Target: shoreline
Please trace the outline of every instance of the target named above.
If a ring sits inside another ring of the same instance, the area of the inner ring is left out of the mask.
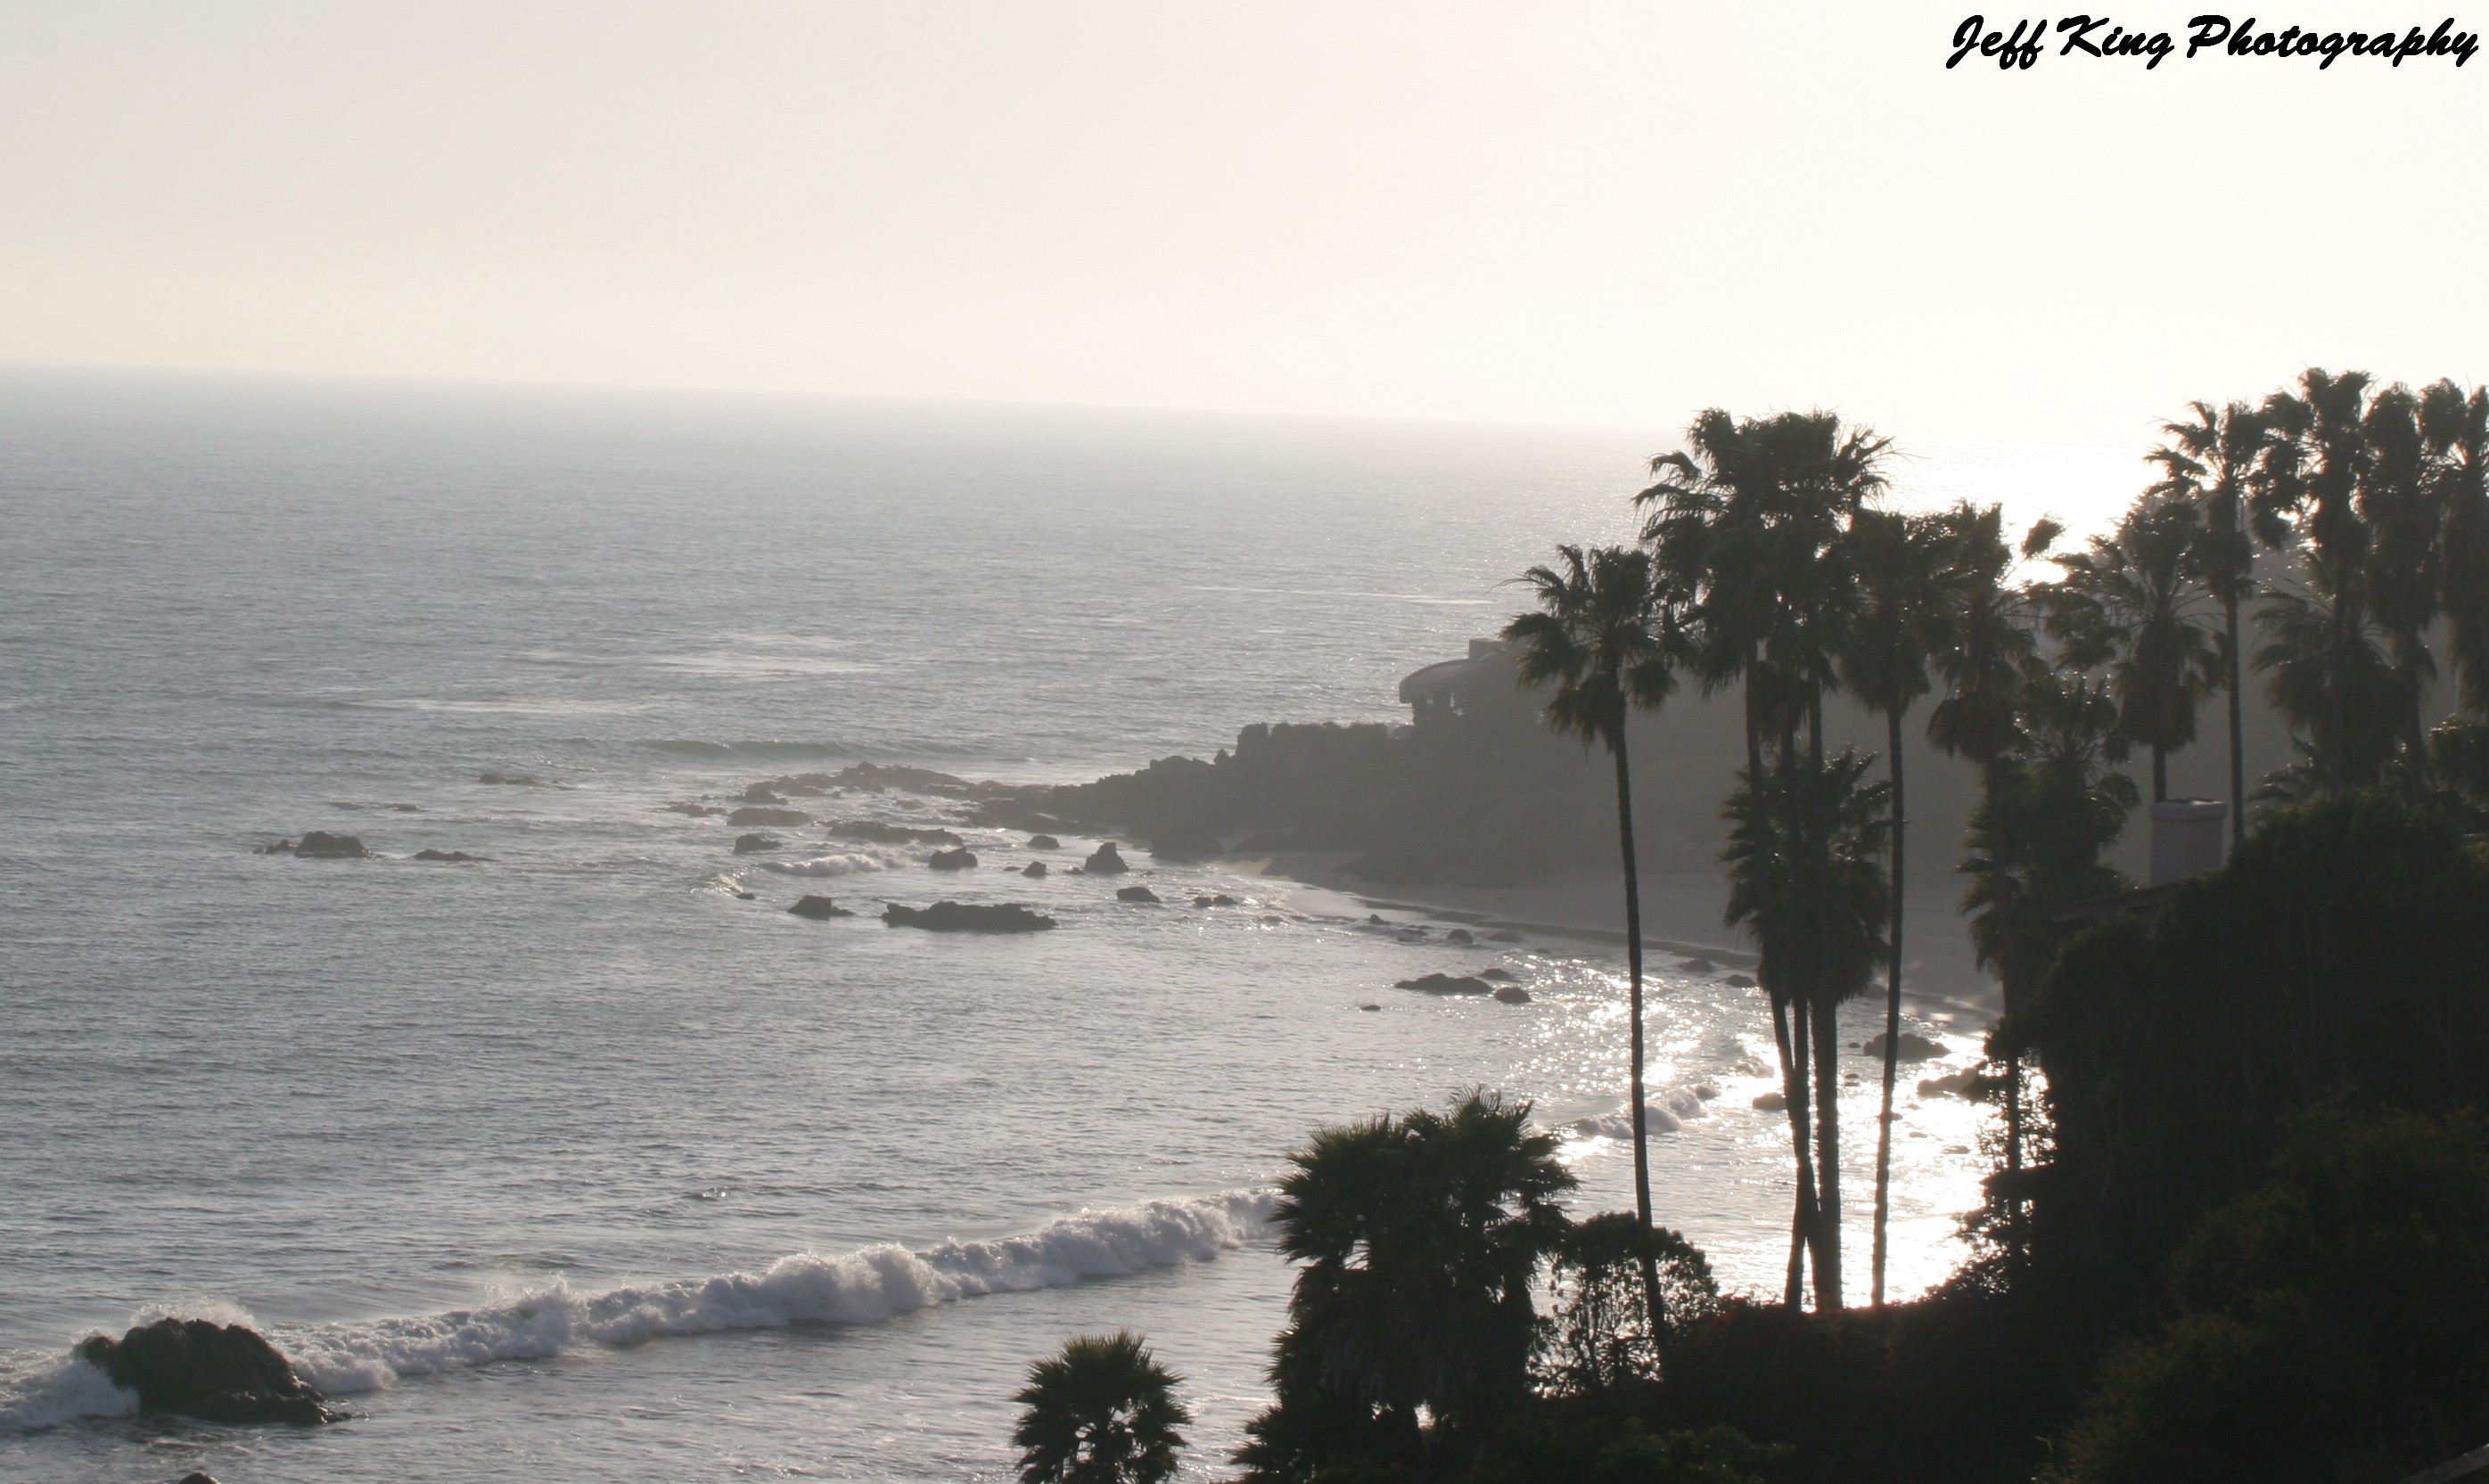
[[[1580,870],[1511,886],[1485,887],[1449,883],[1381,883],[1349,873],[1346,868],[1360,857],[1356,851],[1292,851],[1212,856],[1203,862],[1244,876],[1289,881],[1346,897],[1372,910],[1416,913],[1434,920],[1621,946],[1621,872]],[[1720,920],[1727,894],[1725,880],[1710,872],[1645,872],[1640,883],[1645,947],[1750,969],[1758,958]],[[1903,1001],[1988,1024],[2002,1013],[1996,986],[1966,951],[1947,952],[1962,936],[1958,915],[1920,909],[1905,920],[1905,948],[1917,951],[1904,966]]]

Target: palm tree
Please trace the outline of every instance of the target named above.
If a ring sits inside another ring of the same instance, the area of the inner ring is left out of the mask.
[[[1764,964],[1779,968],[1781,982],[1805,984],[1812,992],[1793,1009],[1812,1023],[1813,1041],[1825,1052],[1816,1063],[1817,1186],[1824,1241],[1816,1253],[1817,1307],[1836,1310],[1842,1303],[1839,1234],[1838,1005],[1863,992],[1885,955],[1890,889],[1880,860],[1889,832],[1889,786],[1864,778],[1873,758],[1848,748],[1829,757],[1787,747],[1776,752],[1777,768],[1765,781],[1742,778],[1724,810],[1733,828],[1724,860],[1731,880],[1727,920],[1751,928]]]
[[[1363,1454],[1423,1470],[1430,1456],[1455,1457],[1481,1441],[1503,1411],[1524,1392],[1537,1329],[1531,1281],[1567,1228],[1556,1199],[1576,1183],[1556,1157],[1557,1139],[1528,1127],[1529,1106],[1475,1093],[1443,1113],[1423,1109],[1317,1132],[1279,1185],[1280,1251],[1301,1265],[1272,1370],[1276,1401],[1247,1427],[1248,1442],[1237,1455],[1253,1478],[1297,1478],[1349,1455]]]
[[[2192,421],[2163,423],[2164,444],[2149,456],[2164,472],[2152,493],[2193,502],[2201,517],[2199,536],[2189,566],[2222,608],[2224,623],[2220,653],[2228,726],[2231,838],[2234,847],[2244,837],[2246,801],[2242,705],[2244,654],[2239,614],[2255,590],[2254,547],[2259,525],[2272,545],[2282,537],[2273,522],[2257,520],[2249,511],[2256,469],[2271,433],[2265,418],[2248,404],[2234,401],[2217,412],[2208,402],[2189,403]]]
[[[2054,558],[2066,575],[2050,596],[2049,629],[2067,642],[2060,663],[2077,671],[2107,665],[2123,735],[2151,750],[2154,803],[2167,800],[2167,754],[2194,740],[2197,703],[2216,678],[2217,659],[2213,637],[2194,615],[2202,591],[2191,579],[2192,556],[2202,546],[2201,518],[2190,503],[2147,494],[2107,536],[2094,537],[2084,551]]]
[[[2421,397],[2420,423],[2431,455],[2436,505],[2443,511],[2442,604],[2447,620],[2449,657],[2460,686],[2463,704],[2476,716],[2489,718],[2489,388],[2475,388],[2468,396],[2450,380],[2427,386]]]
[[[1843,680],[1867,707],[1886,718],[1890,797],[1889,825],[1890,898],[1889,951],[1870,1302],[1881,1308],[1885,1285],[1893,1105],[1898,1075],[1903,931],[1905,810],[1903,743],[1904,718],[1910,706],[1930,690],[1929,660],[1940,640],[1947,609],[1945,534],[1937,521],[1865,510],[1854,516],[1842,550],[1855,587],[1856,601],[1840,662]]]
[[[1657,708],[1674,689],[1674,620],[1654,585],[1650,555],[1631,548],[1604,547],[1589,552],[1571,545],[1559,547],[1560,567],[1536,566],[1524,575],[1542,610],[1515,617],[1502,632],[1518,647],[1519,683],[1530,687],[1556,684],[1544,715],[1556,730],[1607,746],[1614,761],[1628,948],[1630,1065],[1629,1098],[1638,1213],[1646,1229],[1652,1226],[1645,1101],[1644,965],[1626,725],[1632,707]],[[1645,1297],[1656,1324],[1660,1300],[1656,1268],[1645,1264]]]
[[[2302,373],[2296,393],[2281,390],[2268,398],[2263,414],[2275,432],[2259,473],[2265,503],[2297,519],[2311,590],[2322,593],[2327,614],[2326,642],[2335,654],[2324,671],[2347,674],[2354,668],[2347,655],[2358,642],[2372,538],[2357,500],[2373,456],[2364,430],[2366,395],[2372,379],[2363,371],[2336,375],[2313,366]],[[2319,697],[2308,722],[2315,772],[2322,787],[2339,788],[2357,782],[2341,746],[2353,728],[2349,696],[2337,688]]]
[[[2109,685],[2031,663],[2024,669],[2012,743],[1986,767],[1990,784],[1971,821],[1970,852],[1960,869],[1972,879],[1963,900],[1981,963],[1998,973],[2007,1012],[1990,1038],[1991,1052],[2007,1060],[2007,1168],[2010,1178],[2022,1170],[2022,1051],[2016,1017],[2073,928],[2060,919],[2069,907],[2120,891],[2125,881],[2101,856],[2115,842],[2137,796],[2132,781],[2114,769],[2129,751]],[[2009,1230],[2020,1249],[2020,1192],[2009,1184]]]
[[[1847,598],[1844,569],[1830,557],[1848,519],[1886,486],[1882,469],[1890,442],[1823,411],[1740,420],[1716,408],[1701,414],[1687,431],[1687,448],[1652,460],[1656,483],[1636,497],[1637,505],[1655,505],[1643,533],[1658,559],[1663,586],[1691,605],[1693,666],[1708,690],[1743,678],[1749,781],[1764,777],[1763,745],[1772,738],[1784,759],[1794,756],[1799,726],[1808,730],[1811,779],[1821,769],[1821,696],[1835,676],[1835,656]],[[1837,1189],[1826,1202],[1812,1156],[1814,1113],[1807,1084],[1812,1056],[1809,1017],[1791,1011],[1812,998],[1807,984],[1774,980],[1808,960],[1803,953],[1778,952],[1758,972],[1771,1005],[1798,1174],[1786,1300],[1794,1308],[1803,1295],[1805,1250],[1816,1252],[1818,1292],[1839,1268]],[[1837,1042],[1825,1048],[1824,1084],[1837,1087]],[[1791,932],[1813,931],[1802,913],[1786,924]]]
[[[1032,1364],[1028,1384],[1012,1398],[1024,1409],[1011,1441],[1023,1450],[1019,1465],[1021,1484],[1158,1484],[1173,1475],[1185,1439],[1177,1429],[1192,1419],[1173,1392],[1182,1380],[1155,1359],[1139,1335],[1121,1330],[1113,1335],[1079,1336],[1067,1342],[1058,1356]]]

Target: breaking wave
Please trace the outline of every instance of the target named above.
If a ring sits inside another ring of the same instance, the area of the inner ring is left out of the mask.
[[[1645,1104],[1644,1127],[1652,1134],[1679,1131],[1687,1122],[1706,1116],[1708,1109],[1702,1097],[1691,1088],[1678,1088],[1654,1097]],[[1626,1109],[1580,1119],[1571,1127],[1585,1136],[1630,1140],[1633,1133],[1632,1122]]]
[[[918,1310],[991,1294],[1029,1291],[1211,1260],[1260,1236],[1276,1200],[1269,1191],[1233,1191],[1210,1196],[1165,1199],[1062,1217],[1031,1233],[983,1241],[949,1241],[918,1251],[888,1243],[836,1255],[805,1253],[781,1258],[764,1271],[581,1292],[560,1279],[512,1292],[484,1306],[371,1322],[272,1327],[267,1332],[308,1383],[329,1395],[384,1388],[403,1377],[591,1348],[621,1348],[660,1337],[816,1323],[870,1324]],[[66,1356],[14,1374],[0,1371],[0,1429],[22,1431],[87,1415],[121,1415],[134,1410],[136,1400],[89,1365]],[[217,1319],[231,1321],[234,1313],[217,1305]]]
[[[865,754],[841,740],[811,741],[758,739],[722,742],[699,739],[659,739],[644,744],[654,750],[681,756],[715,761],[760,760],[861,759]]]
[[[865,845],[860,845],[838,853],[799,862],[766,860],[758,863],[761,869],[782,874],[805,877],[831,877],[892,870],[913,864],[911,858],[900,851]]]

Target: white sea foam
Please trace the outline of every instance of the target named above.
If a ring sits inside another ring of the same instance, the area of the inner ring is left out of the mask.
[[[82,1416],[116,1416],[133,1413],[139,1405],[136,1394],[119,1387],[101,1371],[72,1356],[54,1356],[21,1370],[0,1367],[0,1433],[28,1431],[52,1426]]]
[[[1706,1116],[1708,1109],[1698,1092],[1688,1087],[1661,1092],[1645,1104],[1644,1127],[1652,1134],[1679,1131],[1686,1122]],[[1572,1127],[1586,1136],[1629,1140],[1633,1131],[1629,1111],[1621,1108],[1614,1112],[1581,1119]]]
[[[869,845],[858,845],[833,854],[800,862],[769,860],[759,863],[762,869],[784,874],[807,877],[831,877],[898,869],[913,863],[903,852]]]
[[[510,1294],[483,1307],[375,1322],[278,1328],[271,1333],[310,1384],[330,1395],[371,1390],[405,1377],[504,1359],[542,1357],[584,1348],[628,1346],[662,1336],[815,1323],[866,1324],[972,1297],[1068,1285],[1085,1279],[1210,1260],[1256,1237],[1274,1204],[1269,1192],[1239,1191],[1080,1213],[1028,1234],[984,1241],[950,1241],[919,1252],[889,1244],[834,1255],[804,1253],[782,1258],[763,1271],[582,1293],[559,1280]]]

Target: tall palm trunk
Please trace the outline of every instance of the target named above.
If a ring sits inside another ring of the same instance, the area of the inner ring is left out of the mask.
[[[1789,1013],[1793,1007],[1773,994],[1772,1016],[1792,1142],[1797,1154],[1797,1190],[1792,1212],[1790,1250],[1787,1270],[1785,1303],[1794,1311],[1804,1302],[1807,1254],[1816,1241],[1817,1228],[1816,1184],[1811,1151],[1812,1140],[1808,1082],[1806,1074],[1807,1024],[1801,1006],[1797,1014]]]
[[[1615,762],[1621,857],[1624,875],[1630,990],[1630,1112],[1638,1216],[1645,1235],[1653,1229],[1645,1106],[1644,964],[1629,770],[1625,738],[1620,726],[1611,743]],[[1656,1337],[1665,1322],[1655,1258],[1650,1241],[1642,1246],[1641,1265],[1649,1332]]]
[[[2231,784],[2230,800],[2230,834],[2233,850],[2244,841],[2244,766],[2241,690],[2242,671],[2239,605],[2234,597],[2225,601],[2226,642],[2226,699]]]
[[[1872,1260],[1871,1303],[1880,1309],[1884,1302],[1890,1203],[1890,1170],[1895,1094],[1898,1073],[1903,954],[1905,817],[1902,707],[1888,711],[1888,753],[1892,793],[1890,812],[1891,831],[1889,953]]]
[[[1821,693],[1817,688],[1809,701],[1809,769],[1805,784],[1802,843],[1810,886],[1806,897],[1809,1002],[1814,1025],[1815,1115],[1818,1170],[1817,1184],[1818,1243],[1816,1285],[1817,1310],[1842,1308],[1839,1131],[1839,1032],[1832,986],[1825,982],[1829,883],[1822,871],[1830,857],[1825,801],[1822,797],[1823,745]]]

